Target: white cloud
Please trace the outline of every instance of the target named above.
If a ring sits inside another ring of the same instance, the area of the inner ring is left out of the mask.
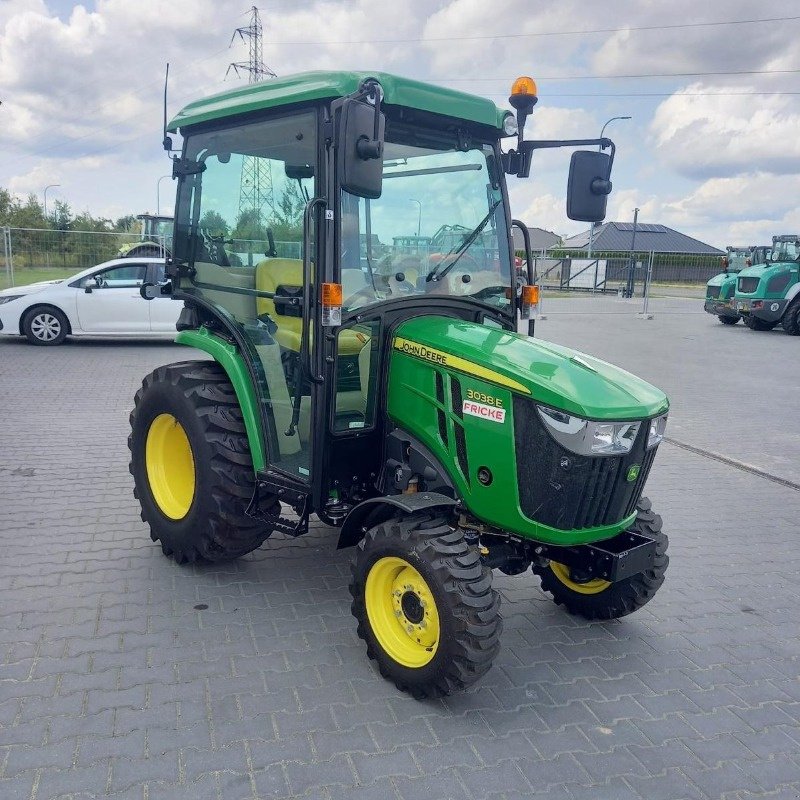
[[[796,135],[800,125],[800,116],[793,98],[775,95],[759,96],[699,96],[706,93],[725,91],[724,87],[708,84],[694,83],[667,99],[657,108],[650,126],[650,132],[664,163],[691,177],[721,176],[743,171],[800,172],[800,138]]]

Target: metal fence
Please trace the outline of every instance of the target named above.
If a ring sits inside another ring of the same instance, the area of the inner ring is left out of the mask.
[[[126,255],[134,245],[142,244],[141,234],[135,232],[123,233],[17,228],[1,227],[3,245],[0,251],[0,288],[65,277],[108,260]],[[225,241],[225,248],[233,264],[251,266],[264,258],[271,245],[265,240],[234,239]],[[275,255],[285,258],[300,258],[301,242],[274,242]],[[142,255],[150,256],[169,247],[171,243],[158,237],[148,237],[147,242],[156,242],[157,248],[151,248]]]
[[[589,256],[585,253],[569,254],[556,250],[541,251],[536,258],[537,275],[541,286],[566,292],[619,293],[629,297],[644,295],[648,280],[657,285],[696,287],[704,286],[711,277],[722,271],[720,258],[716,256],[647,252],[602,253]]]

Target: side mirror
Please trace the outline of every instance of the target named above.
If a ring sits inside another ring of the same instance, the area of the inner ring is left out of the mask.
[[[98,284],[94,276],[90,276],[83,280],[82,287],[87,294],[92,293],[93,289],[98,287]]]
[[[385,115],[370,104],[354,98],[346,98],[342,105],[339,119],[337,167],[342,188],[351,194],[370,199],[377,199],[382,195],[383,151],[385,124]]]
[[[611,155],[600,151],[575,151],[572,156],[570,164],[567,195],[567,216],[571,219],[579,221],[594,222],[602,221],[606,217],[607,198],[613,188],[610,179]]]

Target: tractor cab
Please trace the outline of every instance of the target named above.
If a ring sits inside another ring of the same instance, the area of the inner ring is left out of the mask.
[[[536,149],[573,148],[565,208],[570,219],[599,222],[605,215],[615,145],[607,139],[529,141],[524,138],[525,122],[537,100],[534,80],[516,80],[505,111],[487,99],[382,73],[317,72],[269,80],[193,102],[168,125],[184,139],[172,169],[178,181],[173,247],[164,284],[142,286],[143,297],[169,295],[184,303],[176,341],[205,352],[210,359],[162,366],[145,379],[131,418],[131,469],[151,536],[178,562],[232,558],[254,550],[274,531],[295,537],[307,531],[310,514],[339,529],[339,547],[358,545],[351,590],[359,634],[387,677],[416,696],[439,696],[471,684],[488,669],[499,643],[499,601],[489,579],[493,568],[513,574],[532,568],[559,603],[588,618],[622,616],[645,604],[660,586],[668,560],[661,522],[641,493],[666,425],[668,398],[656,388],[607,363],[533,338],[537,296],[527,228],[511,218],[506,178],[527,179]],[[513,261],[512,228],[516,225],[526,241],[526,284],[521,286]]]
[[[779,324],[783,325],[784,331],[792,335],[800,335],[800,235],[780,235],[773,237],[772,247],[767,252],[765,247],[765,260],[741,271],[736,278],[735,302],[737,311],[743,318],[747,326],[755,330],[770,330]]]

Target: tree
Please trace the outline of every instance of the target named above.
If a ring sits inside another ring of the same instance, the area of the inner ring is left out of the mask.
[[[199,227],[214,236],[220,236],[225,239],[229,238],[230,233],[230,229],[229,225],[222,215],[213,210],[207,210],[199,220]]]

